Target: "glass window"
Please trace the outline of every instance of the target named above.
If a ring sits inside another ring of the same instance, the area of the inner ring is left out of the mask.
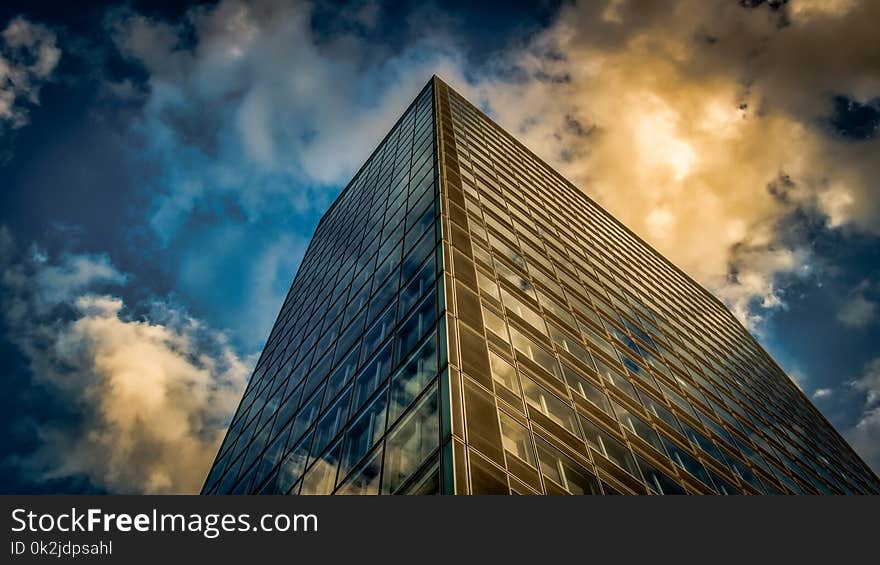
[[[634,458],[628,447],[621,442],[602,430],[597,426],[585,418],[581,416],[581,423],[589,445],[592,449],[631,474],[638,477],[639,475]]]
[[[319,392],[306,401],[306,402],[300,409],[296,416],[290,437],[290,442],[295,442],[311,425],[315,420],[320,410],[321,404],[321,393]]]
[[[521,380],[526,401],[529,407],[530,415],[534,409],[544,415],[576,436],[581,437],[578,427],[574,410],[566,403],[527,377],[522,376]]]
[[[310,433],[301,440],[283,459],[279,467],[279,472],[277,482],[277,489],[279,493],[286,494],[303,473],[308,457],[312,434]]]
[[[494,262],[495,270],[499,277],[509,282],[521,291],[534,299],[535,297],[535,291],[533,286],[530,281],[529,281],[499,261],[495,260]]]
[[[376,450],[352,475],[344,484],[340,486],[336,493],[342,495],[377,495],[379,490],[379,481],[381,469],[382,449],[380,445]]]
[[[389,336],[390,336],[395,325],[396,306],[393,302],[366,333],[364,337],[362,348],[362,357],[365,361],[373,354],[378,346]]]
[[[536,466],[535,458],[532,445],[531,436],[529,430],[510,416],[500,411],[500,420],[503,446],[506,452],[513,455],[532,466]]]
[[[536,445],[541,471],[545,478],[554,482],[572,494],[579,495],[592,495],[601,494],[598,482],[594,475],[542,439],[536,437]]]
[[[344,477],[350,470],[384,434],[387,402],[387,387],[361,414],[354,419],[348,430],[344,450],[341,472]]]
[[[664,453],[661,440],[656,431],[646,422],[623,407],[615,401],[614,406],[615,413],[626,431],[633,433],[645,441],[661,453]]]
[[[613,415],[612,408],[607,396],[602,390],[576,371],[563,363],[563,372],[567,383],[571,390],[580,396],[593,404],[609,415]]]
[[[644,477],[645,483],[650,490],[656,494],[663,495],[683,495],[688,494],[682,486],[642,458],[637,456],[637,462]]]
[[[661,383],[660,385],[666,397],[678,408],[687,413],[696,419],[697,417],[691,405],[681,395],[664,384]]]
[[[354,388],[354,394],[353,411],[359,410],[362,405],[385,380],[389,375],[391,367],[391,351],[392,343],[389,341],[363,369],[355,379]]]
[[[400,263],[401,257],[402,247],[398,244],[391,252],[380,261],[374,274],[374,278],[375,284],[382,283]],[[392,277],[392,281],[396,286],[396,280]],[[384,253],[384,249],[379,252]]]
[[[409,407],[412,402],[436,376],[438,360],[437,353],[437,338],[435,332],[420,347],[397,371],[392,379],[391,390],[391,398],[389,412],[389,421],[393,422]]]
[[[434,250],[435,240],[433,232],[430,230],[425,235],[407,255],[403,261],[401,279],[403,281],[408,281],[409,279],[424,262],[427,256]]]
[[[500,384],[506,388],[519,394],[519,388],[515,369],[512,365],[492,351],[489,351],[489,357],[491,370],[494,381]]]
[[[691,441],[694,446],[708,454],[719,462],[723,462],[723,458],[719,450],[716,445],[702,434],[693,429],[690,425],[683,424],[685,434]]]
[[[591,355],[589,353],[579,340],[572,337],[555,326],[551,324],[549,326],[551,339],[555,342],[560,349],[569,353],[585,364],[589,367],[594,367]]]
[[[583,324],[579,324],[580,329],[587,342],[590,343],[597,348],[613,359],[617,359],[616,351],[606,339],[590,328]]]
[[[395,354],[395,358],[398,362],[409,353],[429,330],[432,329],[436,320],[436,292],[430,292],[411,315],[403,322],[398,330],[396,339],[397,343]]]
[[[502,302],[506,308],[527,322],[542,333],[547,333],[545,322],[539,313],[505,290],[502,290]]]
[[[290,393],[286,399],[281,403],[278,412],[274,425],[274,430],[276,431],[281,429],[281,427],[288,423],[297,408],[300,398],[300,394],[302,391],[302,387],[300,387]]]
[[[540,346],[536,344],[533,340],[522,333],[511,327],[510,329],[511,341],[517,352],[523,355],[544,369],[549,373],[559,379],[562,379],[556,357]]]
[[[646,394],[641,395],[645,407],[655,417],[663,421],[677,431],[681,431],[680,424],[674,414],[661,404]]]
[[[671,459],[680,467],[707,485],[712,485],[711,480],[702,464],[687,452],[679,447],[671,441],[665,440],[664,444]]]
[[[479,289],[485,294],[494,298],[500,300],[499,288],[496,282],[491,278],[478,270],[477,273]]]
[[[431,390],[419,403],[389,434],[386,444],[385,468],[383,478],[383,493],[393,493],[402,485],[439,446],[439,410],[436,390]]]
[[[408,283],[404,287],[400,295],[400,311],[402,315],[406,314],[413,306],[429,289],[433,289],[433,284],[436,274],[435,263],[433,254],[424,264],[415,277]]]
[[[341,430],[347,419],[349,409],[350,389],[342,395],[320,419],[317,425],[314,442],[311,452],[313,455],[320,454],[328,444]]]
[[[391,279],[382,286],[372,298],[369,308],[369,312],[367,320],[368,325],[391,303],[397,294],[398,288],[396,280]]]
[[[363,332],[364,322],[366,315],[366,311],[361,311],[357,316],[353,323],[345,330],[344,330],[337,343],[337,351],[348,351],[352,346],[358,342]]]
[[[596,365],[599,373],[607,385],[633,399],[638,402],[639,398],[633,385],[623,374],[597,358]]]
[[[324,406],[328,405],[342,389],[352,378],[358,366],[358,362],[359,352],[357,348],[353,348],[347,355],[340,365],[335,369],[328,380],[326,387]]]
[[[502,470],[494,465],[487,459],[479,455],[477,451],[469,450],[471,493],[475,495],[506,495],[510,494],[509,486],[506,473]]]
[[[335,446],[330,449],[322,456],[314,462],[306,473],[303,478],[300,494],[305,495],[323,495],[330,494],[333,490],[336,480],[336,475],[341,447],[341,439]]]
[[[489,331],[501,338],[508,343],[509,339],[507,333],[507,325],[504,319],[493,311],[483,306],[482,311],[484,324]]]

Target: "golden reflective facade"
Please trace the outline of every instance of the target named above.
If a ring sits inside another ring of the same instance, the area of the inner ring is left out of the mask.
[[[205,486],[206,493],[679,494],[879,493],[879,480],[724,306],[435,76],[321,221]]]

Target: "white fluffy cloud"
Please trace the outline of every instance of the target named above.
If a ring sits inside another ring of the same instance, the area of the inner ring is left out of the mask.
[[[199,490],[245,383],[251,361],[240,359],[221,335],[164,301],[153,301],[143,316],[134,317],[114,290],[127,279],[103,255],[65,255],[54,261],[34,248],[18,259],[7,230],[0,232],[3,244],[2,289],[7,296],[2,314],[6,332],[29,361],[33,379],[73,409],[78,418],[58,424],[42,423],[38,430],[42,446],[19,464],[45,478],[85,475],[97,487],[120,493],[193,493]]]
[[[41,85],[50,79],[61,57],[61,50],[57,47],[55,34],[43,25],[33,23],[22,17],[17,17],[10,21],[6,27],[0,34],[0,126],[5,125],[18,129],[28,123],[28,105],[38,104]]]

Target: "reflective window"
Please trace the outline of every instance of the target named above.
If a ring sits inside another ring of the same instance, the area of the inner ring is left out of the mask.
[[[528,429],[514,419],[503,412],[500,412],[500,421],[502,436],[502,442],[506,453],[513,455],[532,466],[536,465],[531,439],[531,435]]]
[[[569,405],[530,379],[522,377],[523,392],[530,411],[537,411],[575,435],[580,436],[575,413]]]
[[[437,396],[436,390],[424,396],[417,406],[389,433],[386,443],[385,468],[383,474],[383,493],[394,493],[439,446],[439,426]]]
[[[516,351],[542,368],[557,378],[562,378],[558,363],[555,356],[539,345],[528,336],[510,327],[511,341]]]
[[[593,450],[636,477],[639,475],[634,458],[628,447],[621,442],[602,430],[597,426],[581,416],[581,424],[587,439],[587,443]]]
[[[601,389],[579,373],[563,363],[563,371],[566,382],[572,391],[590,402],[609,415],[613,414],[611,404],[606,395]]]
[[[344,476],[354,466],[381,437],[384,433],[386,416],[387,396],[383,390],[360,415],[355,417],[348,429],[344,450],[341,471]]]
[[[412,402],[436,376],[438,363],[437,354],[437,341],[436,334],[432,334],[404,364],[397,370],[392,379],[391,386],[391,395],[389,413],[389,419],[392,423],[409,407]]]
[[[594,475],[542,439],[536,438],[538,457],[542,473],[545,478],[552,481],[573,495],[589,495],[602,494],[598,482]]]

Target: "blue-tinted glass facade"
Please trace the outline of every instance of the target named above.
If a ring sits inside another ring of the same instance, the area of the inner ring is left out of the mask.
[[[436,492],[439,488],[439,448],[440,442],[438,369],[441,362],[438,317],[442,296],[438,294],[437,178],[432,84],[428,84],[320,221],[203,489],[204,493],[374,494],[404,492]]]

